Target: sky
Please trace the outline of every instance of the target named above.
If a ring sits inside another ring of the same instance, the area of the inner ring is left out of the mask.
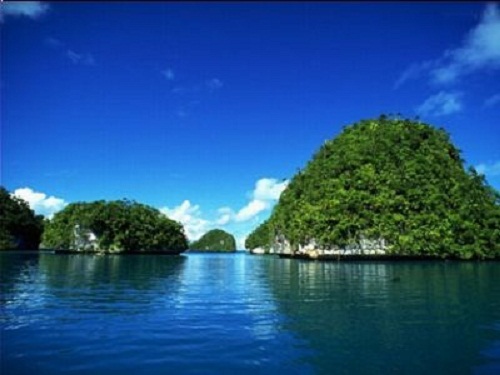
[[[182,222],[190,241],[217,227],[234,234],[241,249],[245,237],[268,216],[291,177],[304,166],[325,140],[338,136],[346,125],[382,114],[399,114],[447,129],[469,167],[474,166],[496,190],[500,190],[500,4],[476,2],[450,3],[277,2],[149,3],[65,2],[4,2],[0,4],[1,184],[14,194],[25,199],[36,212],[50,216],[71,202],[130,198],[157,208],[174,220]]]

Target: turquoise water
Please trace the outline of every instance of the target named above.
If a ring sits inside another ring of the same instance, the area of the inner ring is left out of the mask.
[[[415,374],[430,373],[453,374],[500,374],[500,263],[417,262],[413,263],[320,263],[236,254],[191,254],[179,256],[91,256],[0,253],[1,374],[359,374]]]

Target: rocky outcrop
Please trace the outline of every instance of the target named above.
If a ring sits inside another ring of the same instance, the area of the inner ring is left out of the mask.
[[[82,251],[94,251],[98,250],[99,245],[98,244],[98,240],[96,235],[92,231],[77,224],[73,228],[74,241],[71,250]]]
[[[287,239],[284,236],[280,235],[275,237],[275,242],[272,248],[274,252],[278,254],[308,256],[313,259],[319,259],[324,256],[339,255],[386,255],[389,247],[384,238],[372,239],[362,237],[358,242],[342,247],[334,245],[325,247],[318,245],[314,238],[307,243],[298,245],[298,249],[294,250]]]

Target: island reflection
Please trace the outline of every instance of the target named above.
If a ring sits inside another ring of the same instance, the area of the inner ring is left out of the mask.
[[[307,360],[321,373],[331,373],[332,368],[337,373],[461,373],[475,369],[488,371],[499,366],[500,353],[491,349],[500,341],[500,303],[497,297],[500,292],[498,264],[448,262],[360,263],[315,262],[281,259],[262,263],[267,270],[266,274],[279,311],[286,317],[283,327],[308,342],[312,353]]]

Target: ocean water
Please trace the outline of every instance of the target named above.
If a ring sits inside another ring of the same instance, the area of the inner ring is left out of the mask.
[[[178,256],[136,255],[118,256],[64,255],[0,252],[0,367],[2,375],[29,374],[385,374],[500,374],[500,262],[371,262],[349,263],[310,262],[244,254],[189,254]]]

